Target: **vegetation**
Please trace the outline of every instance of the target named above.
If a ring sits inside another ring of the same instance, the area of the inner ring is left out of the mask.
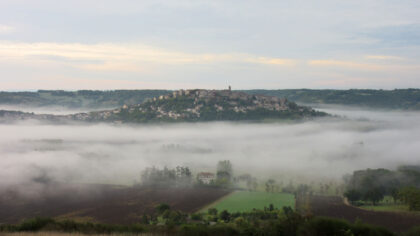
[[[292,101],[314,104],[336,104],[388,109],[399,109],[420,110],[420,89],[373,90],[367,89],[333,90],[290,89],[284,90],[244,90],[244,92],[251,94],[258,94],[286,98]],[[166,90],[124,90],[102,91],[85,90],[75,91],[47,90],[40,90],[36,92],[0,92],[0,103],[3,104],[33,106],[62,106],[70,108],[88,108],[111,107],[119,107],[125,104],[130,105],[142,103],[147,99],[170,93],[172,91]]]
[[[219,161],[217,165],[216,184],[220,186],[228,186],[231,184],[233,177],[233,170],[231,162],[228,160],[222,160],[224,161]]]
[[[192,176],[189,167],[178,166],[174,169],[169,169],[165,166],[162,170],[154,167],[150,168],[146,168],[141,174],[141,180],[143,185],[148,186],[164,186],[179,187],[188,186],[192,185]]]
[[[364,202],[371,202],[373,206],[378,205],[386,196],[391,197],[395,206],[399,205],[402,203],[408,206],[409,211],[420,211],[420,169],[415,166],[404,166],[395,171],[383,169],[370,169],[358,171],[355,171],[352,176],[347,177],[346,180],[347,189],[344,195],[351,203],[356,205],[365,204]],[[389,205],[387,208],[390,209]]]
[[[188,95],[169,95],[148,101],[139,105],[127,106],[113,111],[93,112],[88,119],[94,121],[102,120],[107,121],[114,121],[134,123],[155,122],[183,122],[187,121],[191,122],[206,121],[240,121],[244,120],[249,121],[261,121],[270,119],[279,120],[294,120],[306,118],[327,116],[327,113],[316,111],[308,107],[299,106],[292,102],[286,100],[280,101],[273,101],[268,97],[263,98],[252,96],[242,93],[239,94],[232,92],[231,97],[226,97],[221,90],[209,95],[201,95],[200,92],[209,92],[206,90],[194,90]],[[243,96],[238,98],[235,96]]]
[[[80,113],[69,115],[55,116],[47,117],[30,113],[17,114],[9,112],[4,114],[0,114],[0,118],[4,116],[10,120],[20,120],[31,119],[67,121],[109,122],[124,123],[170,122],[188,122],[211,121],[254,121],[277,120],[298,120],[316,117],[328,116],[325,112],[316,111],[309,107],[300,106],[286,99],[282,99],[274,97],[260,96],[256,96],[238,92],[234,92],[226,90],[180,90],[170,94],[162,95],[146,101],[139,101],[135,99],[128,101],[122,99],[120,103],[124,102],[125,104],[119,108],[111,110],[94,111],[87,113]],[[79,104],[71,107],[83,107],[81,100]],[[56,105],[62,105],[58,97]],[[96,106],[100,107],[104,104],[99,102]],[[94,101],[89,101],[89,105],[95,103]],[[138,102],[133,104],[133,100]],[[7,99],[3,102],[7,103]]]
[[[305,217],[295,212],[289,206],[281,210],[254,210],[249,212],[239,213],[232,213],[225,211],[211,215],[206,215],[200,220],[186,222],[193,217],[182,213],[166,210],[159,218],[165,220],[159,222],[159,219],[151,217],[149,223],[129,225],[111,225],[96,223],[82,223],[68,220],[62,221],[46,218],[37,218],[28,220],[16,225],[0,225],[0,232],[37,232],[44,231],[95,234],[126,233],[134,234],[143,233],[149,233],[157,235],[171,234],[172,235],[183,235],[187,236],[194,235],[268,235],[300,236],[313,235],[323,235],[327,236],[340,235],[371,235],[382,236],[395,235],[391,232],[382,228],[359,223],[351,224],[342,220],[320,217]],[[419,232],[416,228],[411,232]]]
[[[328,89],[324,90],[298,89],[288,89],[284,90],[246,90],[245,92],[252,94],[259,94],[272,96],[283,97],[296,102],[311,104],[332,104],[347,105],[363,107],[387,109],[397,109],[420,110],[420,89],[406,89],[384,90],[359,89],[341,90],[332,90]]]
[[[169,93],[171,91],[165,90],[119,90],[105,91],[85,90],[73,91],[51,90],[40,90],[36,92],[0,92],[0,104],[14,105],[31,106],[41,107],[44,106],[61,106],[69,108],[107,108],[120,107],[126,104],[130,105],[135,104],[142,103],[150,98],[162,95]]]
[[[239,191],[235,192],[212,205],[206,208],[205,210],[213,208],[219,211],[226,210],[230,212],[244,212],[251,211],[254,209],[264,209],[264,207],[270,207],[270,203],[279,208],[286,207],[290,207],[294,208],[295,202],[293,194],[283,193],[277,193],[257,192]]]

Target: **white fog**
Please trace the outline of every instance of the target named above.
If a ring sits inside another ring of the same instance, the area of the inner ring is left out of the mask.
[[[217,161],[227,159],[231,161],[237,174],[250,173],[261,178],[292,178],[306,180],[315,178],[340,180],[343,175],[358,169],[373,168],[395,168],[400,165],[411,164],[420,164],[419,148],[420,144],[420,113],[404,112],[367,111],[347,108],[323,108],[324,111],[349,117],[342,119],[326,119],[296,123],[208,123],[153,125],[110,125],[106,124],[84,125],[48,125],[31,122],[0,125],[0,180],[3,185],[26,182],[40,177],[62,182],[108,183],[129,185],[140,181],[140,173],[144,168],[154,166],[158,167],[184,165],[189,166],[195,173],[201,171],[215,171]]]

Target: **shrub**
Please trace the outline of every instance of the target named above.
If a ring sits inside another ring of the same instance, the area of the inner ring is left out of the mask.
[[[218,214],[218,210],[215,208],[209,208],[208,210],[208,214],[211,215],[217,215]]]
[[[18,228],[18,231],[38,231],[46,226],[46,225],[54,223],[54,220],[50,218],[42,218],[39,217],[35,218],[23,221]]]
[[[164,213],[166,210],[170,210],[170,206],[169,205],[165,203],[162,203],[156,206],[157,213],[158,212],[160,214]]]

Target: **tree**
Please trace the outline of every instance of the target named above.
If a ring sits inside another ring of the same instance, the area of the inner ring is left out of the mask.
[[[394,205],[397,201],[399,197],[399,190],[396,188],[392,188],[390,191],[390,193],[393,199],[394,203]]]
[[[293,183],[291,180],[288,185],[282,189],[283,192],[288,193],[294,193],[295,191],[295,186],[294,188]]]
[[[402,188],[399,192],[399,197],[404,203],[408,204],[410,212],[411,211],[419,211],[420,209],[420,189],[413,187],[404,187],[406,188]]]
[[[220,214],[220,219],[221,219],[226,222],[229,222],[230,218],[230,214],[227,210],[223,210]]]
[[[303,195],[307,195],[310,191],[311,189],[309,185],[304,184],[300,184],[297,188],[296,192],[298,193],[296,194]]]
[[[186,184],[187,186],[190,185],[192,182],[192,175],[190,170],[189,167],[177,166],[175,171],[176,175],[176,179],[177,185],[185,186]]]
[[[170,210],[170,206],[169,205],[165,203],[162,203],[158,205],[157,204],[156,209],[159,214],[163,214],[166,210]]]
[[[384,193],[382,189],[377,187],[370,189],[367,191],[365,193],[363,197],[364,201],[365,200],[371,201],[373,205],[375,205],[384,198]]]
[[[219,161],[217,165],[217,183],[221,185],[227,185],[231,183],[233,176],[233,170],[232,165],[229,160],[225,160],[223,161]]]
[[[271,179],[267,180],[267,181],[265,185],[266,187],[266,192],[270,192],[274,193],[275,185],[276,181],[274,179]]]
[[[192,184],[192,177],[191,172],[188,167],[178,166],[174,169],[170,169],[166,167],[159,169],[154,167],[150,168],[146,168],[141,174],[142,185],[163,186],[188,186]]]
[[[216,208],[209,208],[208,210],[208,214],[211,215],[217,215],[218,211]]]
[[[345,197],[353,204],[357,201],[361,199],[362,195],[361,192],[355,189],[350,189],[352,190],[347,190],[344,194]]]
[[[141,219],[141,223],[147,225],[150,223],[148,216],[145,214],[144,213]]]
[[[274,206],[271,202],[269,205],[269,211],[273,211],[274,210]]]
[[[258,184],[256,180],[255,180],[251,183],[251,187],[252,191],[256,191],[256,190],[258,186]]]

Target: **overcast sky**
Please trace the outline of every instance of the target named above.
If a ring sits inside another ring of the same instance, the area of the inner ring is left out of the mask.
[[[310,1],[290,0],[260,1],[238,0],[208,0],[145,1],[135,0],[76,0],[68,1],[46,0],[0,0],[0,90],[74,89],[137,89],[224,88],[231,84],[234,89],[264,88],[269,89],[296,88],[381,88],[386,89],[420,87],[420,0],[361,0],[341,1],[324,0]]]

